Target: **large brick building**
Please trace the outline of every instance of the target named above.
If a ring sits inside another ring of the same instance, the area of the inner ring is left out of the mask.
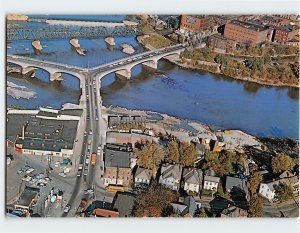
[[[193,15],[195,16],[182,15],[181,18],[180,25],[180,29],[185,32],[186,31],[191,31],[200,33],[206,30],[210,29],[211,25],[211,17],[209,16],[199,16]]]
[[[271,41],[273,30],[263,26],[246,22],[238,21],[239,20],[234,20],[225,24],[224,37],[235,41],[240,42],[248,43],[252,46],[254,46],[260,43],[264,42]]]
[[[229,39],[226,38],[219,34],[214,34],[208,38],[208,47],[209,47],[215,51],[221,53],[229,53],[235,50],[236,48],[236,41]]]
[[[276,27],[274,30],[272,41],[280,43],[282,43],[295,39],[296,36],[299,35],[299,26],[293,26],[289,25],[289,26],[280,27]]]

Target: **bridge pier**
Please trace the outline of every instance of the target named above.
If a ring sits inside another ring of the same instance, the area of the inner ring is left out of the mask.
[[[57,72],[53,73],[50,73],[50,81],[62,81],[63,80],[62,75],[61,73]]]
[[[148,68],[152,69],[157,70],[158,65],[158,61],[156,60],[152,60],[154,61],[149,61],[142,63],[142,65]]]
[[[21,74],[25,76],[27,76],[34,77],[35,75],[35,70],[37,70],[33,67],[22,67],[22,71]]]
[[[128,80],[131,78],[131,70],[121,70],[119,71],[118,71],[115,73],[117,77],[120,77],[118,78],[124,79],[124,78]]]

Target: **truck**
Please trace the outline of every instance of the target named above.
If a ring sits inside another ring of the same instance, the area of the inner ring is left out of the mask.
[[[91,165],[96,165],[96,154],[94,151],[91,156]]]
[[[87,143],[90,145],[92,142],[92,134],[89,134],[88,137]]]

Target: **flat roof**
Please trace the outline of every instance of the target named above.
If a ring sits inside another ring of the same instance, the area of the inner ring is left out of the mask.
[[[23,192],[20,197],[19,201],[17,202],[16,206],[23,206],[28,208],[32,202],[33,198],[34,200],[36,196],[39,192],[41,190],[37,188],[25,187],[24,191]]]
[[[268,28],[259,24],[256,24],[248,22],[236,20],[233,20],[228,23],[233,24],[243,27],[244,28],[245,28],[255,31],[263,31],[268,30]]]

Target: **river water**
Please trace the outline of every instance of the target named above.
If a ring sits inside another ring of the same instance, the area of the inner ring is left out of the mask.
[[[299,90],[295,88],[266,87],[261,85],[235,80],[206,72],[182,69],[164,60],[160,60],[157,72],[149,72],[139,65],[132,69],[133,78],[128,81],[117,80],[113,74],[108,75],[103,79],[101,93],[105,105],[112,105],[135,109],[145,109],[169,114],[181,118],[194,120],[230,129],[239,129],[251,134],[259,136],[289,137],[299,139],[298,131],[299,127]],[[27,56],[85,67],[90,67],[128,56],[121,51],[120,44],[125,43],[131,44],[139,53],[144,50],[136,41],[134,35],[124,37],[115,37],[116,45],[112,50],[106,46],[103,38],[95,39],[79,39],[82,48],[86,48],[88,52],[86,56],[80,56],[71,47],[68,40],[41,40],[42,45],[46,45],[40,56],[35,55],[30,41],[19,41],[11,43],[7,53],[20,54]],[[42,70],[37,70],[36,74],[37,78],[30,78],[24,79],[7,76],[7,80],[29,88],[37,93],[37,98],[29,100],[22,99],[16,100],[8,96],[6,101],[10,105],[19,105],[28,108],[36,108],[40,106],[51,106],[59,109],[63,103],[78,103],[78,99],[81,93],[78,80],[70,75],[63,74],[64,81],[60,83],[50,83],[48,74]],[[121,16],[98,18],[94,15],[91,19],[120,21],[125,18]]]

